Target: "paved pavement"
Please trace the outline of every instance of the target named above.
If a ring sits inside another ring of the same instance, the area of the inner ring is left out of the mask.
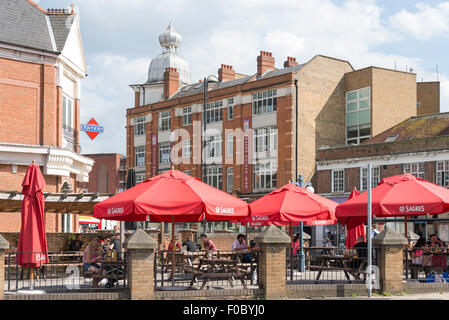
[[[357,297],[337,298],[326,298],[322,299],[316,298],[319,300],[333,299],[342,300],[398,300],[449,300],[449,292],[443,292],[439,293],[430,293],[414,294],[387,296],[373,296],[370,298],[366,297]],[[316,300],[315,298],[311,300]]]

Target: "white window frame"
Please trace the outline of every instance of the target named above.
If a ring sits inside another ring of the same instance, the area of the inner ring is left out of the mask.
[[[145,181],[145,173],[136,173],[136,184],[138,184],[144,181]]]
[[[192,107],[190,106],[188,107],[186,107],[182,108],[182,124],[183,126],[187,126],[192,124]]]
[[[268,161],[264,161],[256,162],[253,167],[253,190],[255,191],[272,190],[276,188],[277,184],[277,165],[276,160],[270,160]]]
[[[221,158],[222,156],[222,136],[220,132],[219,134],[207,135],[206,150],[206,160],[210,159]]]
[[[368,181],[367,183],[368,175],[368,168],[366,167],[361,167],[360,170],[360,191],[367,191]],[[371,188],[375,188],[377,186],[381,179],[380,172],[380,166],[372,166],[372,175]]]
[[[252,115],[259,115],[269,113],[276,112],[277,108],[277,89],[272,89],[258,92],[252,94]]]
[[[234,135],[232,134],[227,134],[226,139],[226,153],[227,157],[233,157],[234,151]]]
[[[234,187],[234,167],[228,167],[227,170],[227,192],[230,193],[233,191]]]
[[[371,138],[372,128],[372,115],[370,114],[370,123],[361,123],[359,118],[356,127],[357,125],[357,136],[355,137],[348,138],[348,127],[347,118],[348,114],[355,113],[359,114],[360,111],[368,110],[372,110],[371,101],[371,87],[366,87],[346,92],[345,115],[345,129],[346,145],[359,144],[367,139]],[[369,124],[370,131],[370,135],[366,135],[362,136],[360,134],[361,126],[365,126]],[[365,101],[369,101],[369,107],[360,109],[360,103]],[[355,110],[348,111],[348,105],[356,102],[357,106]],[[360,97],[360,92],[365,91],[363,90],[368,90],[369,93],[367,97]],[[357,93],[357,98],[352,100],[348,100],[348,96],[353,93]],[[350,126],[352,127],[356,125]]]
[[[183,140],[182,143],[182,157],[185,158],[190,158],[191,156],[191,140]]]
[[[72,214],[63,214],[62,217],[62,232],[65,233],[69,233],[73,232],[73,219]]]
[[[253,129],[253,150],[254,150],[253,154],[255,159],[261,159],[268,158],[273,155],[274,152],[277,152],[277,140],[278,138],[277,133],[277,129],[274,125],[269,127],[257,128]]]
[[[159,164],[161,165],[170,163],[170,154],[171,150],[170,146],[170,142],[165,142],[163,143],[159,143],[158,148],[159,160]]]
[[[137,146],[134,148],[135,162],[135,167],[145,167],[146,158],[145,151],[145,146],[143,145],[141,146]]]
[[[411,174],[418,178],[425,179],[426,176],[425,171],[425,163],[423,162],[417,162],[413,163],[409,163],[403,164],[403,171],[407,173]]]
[[[146,118],[144,115],[143,117],[139,117],[135,118],[134,123],[134,135],[137,136],[144,135],[146,130],[145,129],[145,124]]]
[[[69,96],[65,94],[63,94],[62,110],[63,124],[71,128],[73,128],[74,116],[74,99]]]
[[[206,183],[220,190],[222,189],[223,185],[223,176],[222,167],[218,166],[208,166],[206,170]]]
[[[216,101],[208,102],[207,104],[205,116],[206,120],[206,124],[212,123],[219,122],[223,120],[223,100],[220,100]]]
[[[165,131],[170,131],[171,129],[171,111],[169,110],[170,111],[165,111],[159,112],[158,117],[158,131],[162,132]]]
[[[345,190],[345,170],[343,169],[335,169],[331,171],[331,187],[332,193],[343,193]],[[340,176],[336,176],[337,173]],[[335,187],[339,186],[338,187],[338,188]]]
[[[437,184],[444,187],[449,188],[449,160],[442,160],[436,162],[436,184]]]
[[[234,120],[234,98],[228,98],[227,116],[227,120]]]

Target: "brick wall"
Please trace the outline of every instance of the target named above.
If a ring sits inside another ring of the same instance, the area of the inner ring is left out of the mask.
[[[124,155],[112,153],[114,154],[82,154],[85,156],[94,159],[95,163],[89,175],[88,192],[117,193],[119,188],[120,175],[119,171],[120,165],[120,158]],[[107,174],[107,180],[105,175],[101,175],[103,181],[99,181],[99,171],[100,166],[104,167],[106,171],[105,174]],[[103,185],[102,190],[98,189],[99,185]]]
[[[440,82],[417,82],[417,101],[419,105],[417,105],[417,115],[422,115],[436,113],[440,113]]]

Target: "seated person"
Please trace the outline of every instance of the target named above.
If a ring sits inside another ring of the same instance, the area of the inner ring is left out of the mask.
[[[217,251],[217,249],[214,243],[209,239],[208,238],[206,234],[201,234],[200,238],[202,243],[203,243],[204,250],[211,251]]]
[[[113,251],[118,252],[120,251],[120,233],[115,233],[113,236],[111,248]]]
[[[198,248],[196,243],[190,238],[191,239],[187,239],[184,243],[183,241],[182,246],[186,246],[188,252],[194,252],[198,251]]]
[[[238,251],[247,250],[248,248],[245,235],[241,234],[238,234],[237,238],[238,239],[234,241],[232,245],[232,251]]]
[[[91,272],[95,274],[103,274],[106,272],[101,268],[100,263],[102,259],[102,252],[100,240],[98,238],[94,238],[86,247],[84,250],[83,259],[83,268],[84,272]],[[92,282],[93,288],[98,288],[98,284],[103,278],[95,278]]]
[[[296,235],[292,243],[292,249],[293,255],[297,255],[299,253],[300,247],[300,237],[297,235]]]
[[[366,258],[367,256],[367,242],[366,244],[365,239],[363,236],[359,236],[358,238],[358,242],[352,247],[356,250],[357,258],[354,259],[352,266],[354,268],[359,268],[361,264],[362,260],[359,258]]]
[[[76,238],[72,240],[69,247],[69,251],[80,251],[83,245],[83,243],[81,239],[81,235],[80,234],[76,234],[75,237]]]
[[[181,244],[178,239],[178,237],[175,237],[174,239],[175,247],[174,251],[180,251],[181,249]],[[169,244],[168,249],[169,251],[173,251],[173,240],[171,240]]]
[[[254,250],[258,249],[258,247],[255,241],[254,240],[250,240],[250,250]]]

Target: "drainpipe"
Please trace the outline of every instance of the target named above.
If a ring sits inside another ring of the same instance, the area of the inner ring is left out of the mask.
[[[142,88],[143,95],[142,102],[142,106],[145,105],[145,87],[142,85],[139,86]]]
[[[298,80],[295,76],[294,84],[295,83],[295,131],[295,178],[294,180],[298,179]]]

